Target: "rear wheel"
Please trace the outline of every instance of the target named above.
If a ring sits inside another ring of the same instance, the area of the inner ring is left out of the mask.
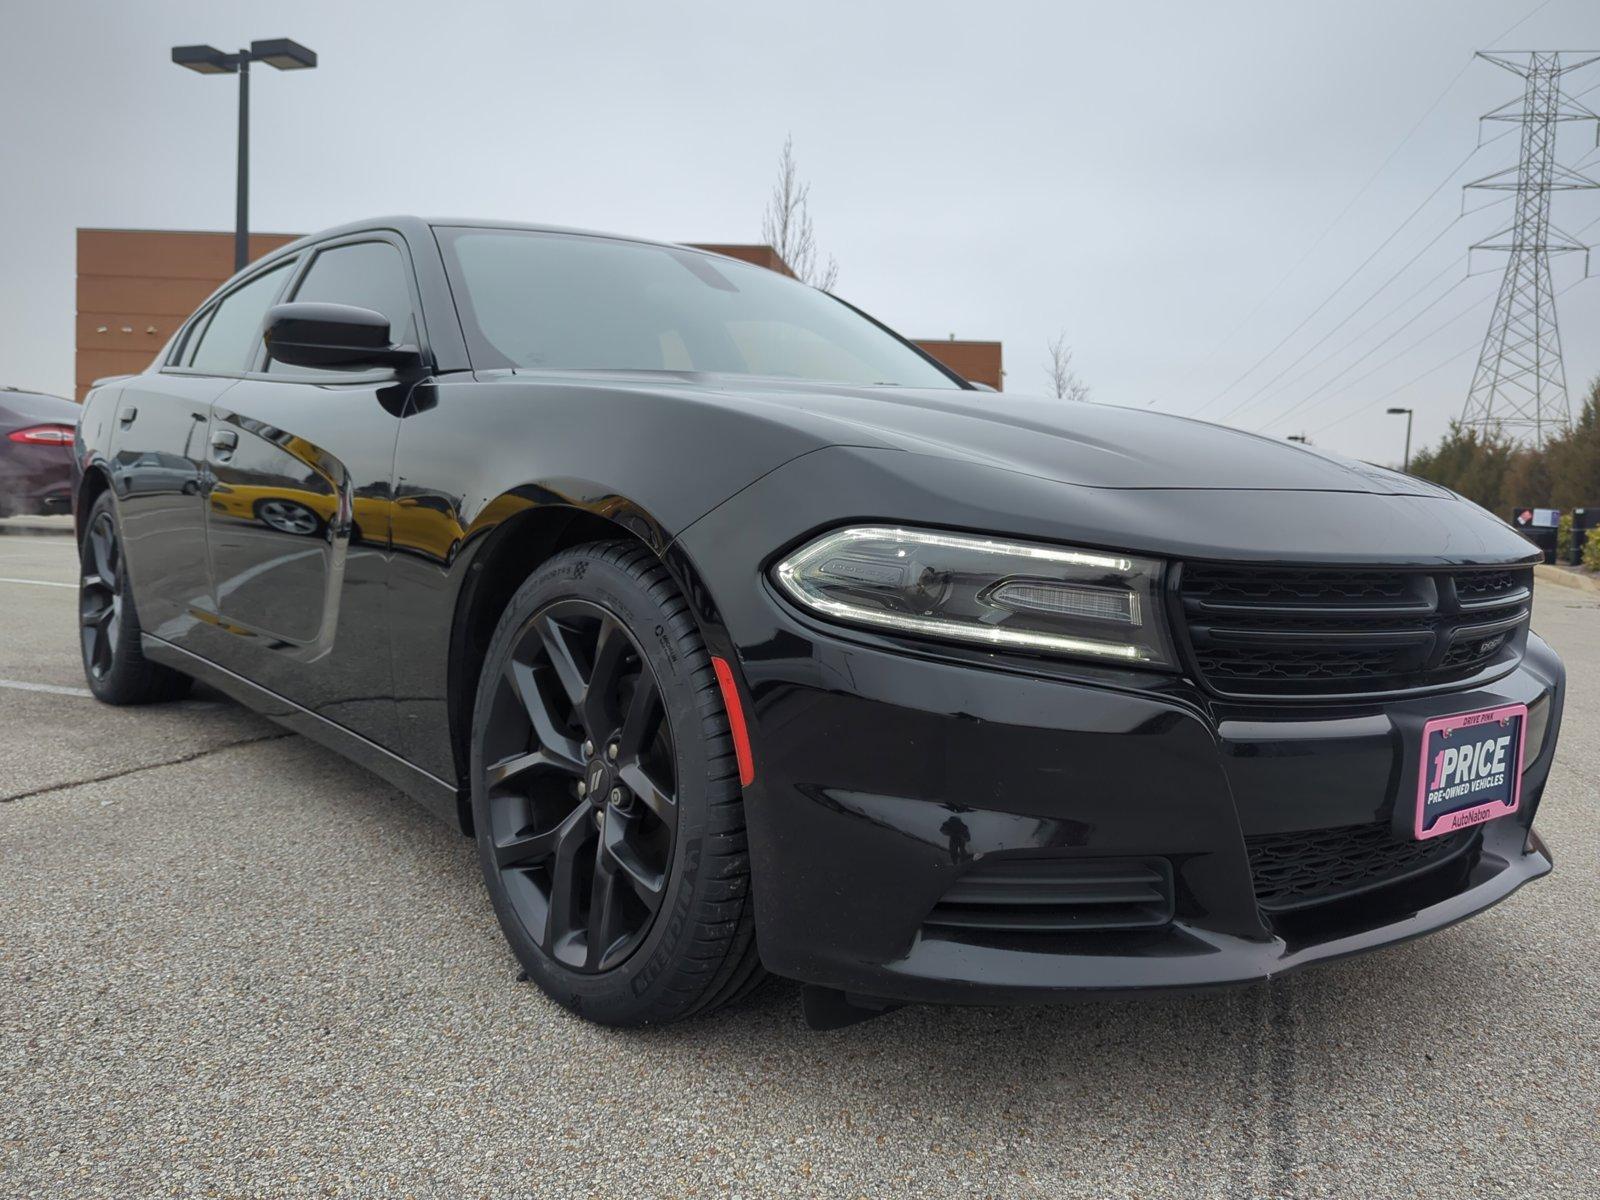
[[[505,935],[529,976],[558,1002],[591,1019],[611,1024],[642,1024],[676,1019],[730,1000],[758,976],[741,797],[727,720],[708,654],[681,596],[660,563],[642,547],[620,542],[576,547],[546,562],[511,599],[489,647],[474,709],[471,770],[475,827],[485,878]]]
[[[89,688],[98,699],[116,705],[153,703],[179,699],[191,689],[191,677],[144,659],[140,639],[141,631],[122,553],[122,541],[111,494],[102,492],[89,511],[80,548],[79,626],[82,657]]]

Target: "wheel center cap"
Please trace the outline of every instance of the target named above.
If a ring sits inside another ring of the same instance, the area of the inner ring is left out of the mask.
[[[586,780],[589,797],[592,803],[599,805],[605,802],[609,772],[606,764],[601,758],[595,757],[589,764],[586,770]]]

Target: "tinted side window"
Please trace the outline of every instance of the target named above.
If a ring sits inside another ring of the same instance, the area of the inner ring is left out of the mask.
[[[207,324],[186,364],[198,370],[233,373],[246,370],[252,363],[260,343],[261,328],[266,311],[286,279],[287,261],[247,283],[222,299]]]
[[[318,253],[292,297],[295,302],[319,302],[345,304],[376,311],[389,318],[391,342],[416,344],[417,338],[406,260],[399,249],[389,242],[375,241],[336,246]],[[272,361],[267,369],[273,373],[326,374],[327,368],[303,368]]]

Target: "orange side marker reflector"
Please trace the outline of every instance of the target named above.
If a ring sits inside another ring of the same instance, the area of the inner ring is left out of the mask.
[[[747,787],[753,783],[755,774],[747,726],[740,698],[730,665],[725,659],[713,655],[711,660],[727,711],[739,772],[741,785]]]

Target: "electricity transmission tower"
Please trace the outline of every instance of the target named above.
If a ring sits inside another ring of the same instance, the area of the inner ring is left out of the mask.
[[[1515,192],[1515,214],[1509,226],[1470,249],[1504,251],[1510,254],[1462,416],[1463,425],[1504,432],[1513,439],[1542,446],[1545,437],[1567,427],[1571,421],[1550,270],[1551,255],[1588,250],[1549,222],[1553,192],[1600,187],[1600,183],[1555,162],[1557,133],[1561,122],[1600,120],[1600,115],[1562,93],[1561,76],[1600,60],[1600,54],[1578,56],[1564,63],[1560,52],[1479,52],[1479,56],[1525,79],[1524,94],[1482,116],[1482,120],[1521,123],[1519,164],[1465,185],[1472,188]]]

